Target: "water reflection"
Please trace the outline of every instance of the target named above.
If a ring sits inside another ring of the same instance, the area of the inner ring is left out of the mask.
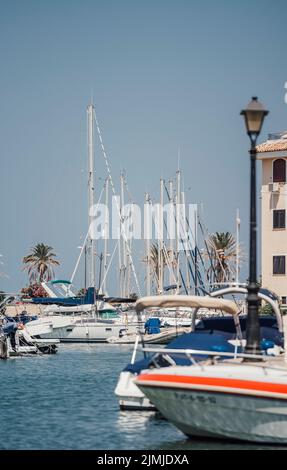
[[[155,412],[120,411],[117,398],[114,391],[119,374],[130,359],[130,349],[114,345],[79,344],[75,345],[61,345],[58,355],[24,358],[0,362],[1,389],[0,426],[0,448],[5,449],[141,449],[176,450],[227,449],[287,449],[281,446],[268,446],[194,439],[188,439],[172,425]]]
[[[128,433],[130,432],[133,436],[135,431],[140,432],[144,431],[150,423],[154,422],[155,418],[155,413],[147,411],[119,411],[117,420],[116,421],[116,428],[122,432]]]
[[[203,439],[194,437],[196,438],[184,438],[179,440],[169,441],[163,441],[156,446],[153,450],[159,450],[163,449],[168,450],[281,450],[286,450],[287,448],[281,445],[273,445],[253,443],[247,442],[246,443],[231,441],[223,441],[214,439]]]

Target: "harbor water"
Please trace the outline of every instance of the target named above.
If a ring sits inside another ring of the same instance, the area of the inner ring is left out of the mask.
[[[58,355],[18,358],[0,361],[1,393],[0,420],[0,449],[70,449],[85,450],[96,449],[101,450],[121,449],[125,450],[144,449],[148,450],[159,449],[163,450],[182,449],[215,449],[260,448],[255,445],[217,442],[187,439],[180,431],[154,413],[144,412],[125,412],[119,410],[117,399],[113,393],[120,372],[130,360],[132,351],[131,346],[103,344],[77,344],[73,345],[60,345]]]

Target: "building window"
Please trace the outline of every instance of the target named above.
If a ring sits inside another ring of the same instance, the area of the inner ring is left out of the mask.
[[[285,275],[285,256],[273,256],[273,275]]]
[[[285,209],[281,210],[273,210],[273,229],[285,229],[285,220],[286,218]]]
[[[282,305],[286,305],[286,296],[282,296],[281,299]]]
[[[273,163],[273,182],[284,182],[285,184],[286,178],[286,161],[283,159],[276,159]]]

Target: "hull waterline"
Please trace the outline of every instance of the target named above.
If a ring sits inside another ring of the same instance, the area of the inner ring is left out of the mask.
[[[206,367],[202,370],[196,367],[171,367],[169,371],[143,374],[135,381],[139,388],[164,416],[187,436],[191,436],[215,438],[254,442],[268,443],[287,444],[287,370],[276,375],[276,371],[268,377],[271,372],[264,368],[253,368],[242,365],[240,367],[228,368],[212,366]]]

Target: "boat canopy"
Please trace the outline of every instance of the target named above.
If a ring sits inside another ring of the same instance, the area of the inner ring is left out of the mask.
[[[71,281],[67,280],[52,280],[54,281],[50,281],[50,282],[52,285],[57,284],[67,284],[71,285]]]
[[[112,297],[104,297],[104,300],[112,304],[129,303],[135,303],[136,301],[136,299],[132,298],[113,297]]]
[[[208,296],[199,296],[177,295],[158,295],[156,296],[151,296],[143,297],[138,300],[135,305],[136,312],[138,313],[146,308],[151,307],[167,308],[180,307],[187,307],[199,309],[199,308],[216,309],[220,310],[233,315],[237,315],[241,312],[239,308],[233,301],[225,299],[212,298]]]
[[[272,308],[275,314],[279,331],[283,333],[283,324],[282,317],[280,309],[280,306],[278,302],[278,296],[272,292],[267,289],[260,288],[258,293],[258,297],[268,303]],[[222,296],[232,294],[248,294],[247,286],[225,286],[215,290],[209,294],[212,297]]]

